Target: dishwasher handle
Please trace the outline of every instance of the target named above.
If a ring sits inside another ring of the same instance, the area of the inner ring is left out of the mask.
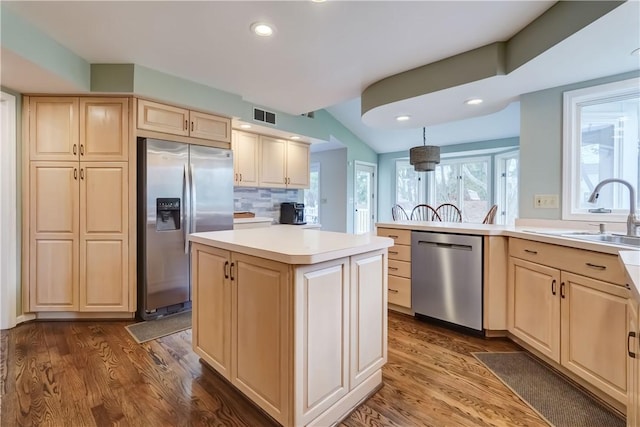
[[[470,245],[464,245],[447,243],[435,242],[428,241],[418,240],[418,244],[421,245],[425,245],[439,248],[450,249],[463,250],[468,251],[472,251],[473,247]]]

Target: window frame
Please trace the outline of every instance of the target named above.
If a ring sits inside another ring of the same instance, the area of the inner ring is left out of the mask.
[[[399,204],[398,197],[398,177],[399,165],[413,167],[410,163],[410,158],[399,158],[395,160],[394,185],[394,205]],[[416,172],[421,174],[418,186],[417,193],[419,197],[414,206],[420,204],[426,203],[427,197],[427,173]],[[407,213],[410,217],[411,211],[407,211]]]
[[[516,149],[499,153],[494,156],[494,169],[495,167],[494,180],[495,184],[494,203],[498,205],[498,210],[495,223],[502,225],[514,225],[514,223],[506,224],[507,201],[505,179],[506,181],[506,171],[505,164],[508,159],[517,159],[517,165],[518,179],[519,181],[520,163],[520,149]],[[516,199],[516,217],[513,219],[518,219],[519,203],[519,186],[517,187],[518,195]],[[504,172],[505,176],[502,175]]]
[[[317,203],[317,213],[315,222],[308,222],[311,224],[321,224],[321,202],[322,198],[321,193],[321,176],[322,178],[321,169],[321,162],[317,161],[313,162],[310,162],[309,169],[309,174],[316,172],[318,173],[318,180]],[[305,192],[310,191],[310,186],[308,189],[304,189],[303,194],[303,201],[306,205],[307,196]],[[307,212],[305,212],[305,220],[307,220]],[[307,208],[305,204],[305,211]],[[309,182],[311,183],[311,178]]]
[[[640,77],[563,92],[563,99],[562,182],[562,220],[613,222],[626,222],[628,209],[613,209],[612,213],[604,214],[592,213],[579,208],[580,178],[581,114],[581,107],[615,100],[627,96],[636,95],[640,97]],[[639,183],[632,183],[636,188]]]

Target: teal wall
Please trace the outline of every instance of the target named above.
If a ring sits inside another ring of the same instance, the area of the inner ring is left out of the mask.
[[[562,206],[562,170],[563,92],[632,78],[640,76],[640,72],[636,71],[549,89],[521,95],[520,100],[521,109],[519,199],[519,218],[528,218],[561,220],[561,208],[555,209],[534,209],[534,194],[558,194],[560,199],[560,206]]]
[[[378,217],[380,221],[386,221],[391,220],[391,208],[395,202],[395,164],[396,160],[409,158],[409,150],[397,152],[378,154]],[[468,157],[467,152],[479,150],[497,150],[501,153],[518,147],[520,141],[517,137],[494,140],[480,141],[461,144],[447,145],[441,147],[441,158],[455,158]],[[492,171],[494,162],[493,158],[497,153],[486,154],[492,157]],[[425,179],[429,179],[430,172],[425,172]],[[484,154],[477,154],[477,156],[486,156]],[[495,191],[495,185],[492,185],[493,191]]]

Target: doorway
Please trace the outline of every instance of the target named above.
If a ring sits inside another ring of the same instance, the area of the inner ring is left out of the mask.
[[[370,232],[374,230],[374,225],[377,219],[377,184],[376,179],[377,165],[370,163],[355,161],[354,182],[354,234],[361,234]]]

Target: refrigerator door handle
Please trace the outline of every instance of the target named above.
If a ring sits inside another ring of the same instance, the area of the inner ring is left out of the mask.
[[[191,224],[191,233],[196,232],[196,225],[197,215],[196,208],[197,204],[196,199],[196,189],[195,182],[193,176],[193,164],[189,164],[189,171],[190,193],[191,197],[190,204],[191,202],[190,211],[192,213]]]
[[[188,170],[188,164],[184,164],[183,171],[183,195],[184,217],[184,250],[185,254],[189,254],[189,244],[188,235],[190,231],[191,219],[190,190],[191,192],[190,173]]]

